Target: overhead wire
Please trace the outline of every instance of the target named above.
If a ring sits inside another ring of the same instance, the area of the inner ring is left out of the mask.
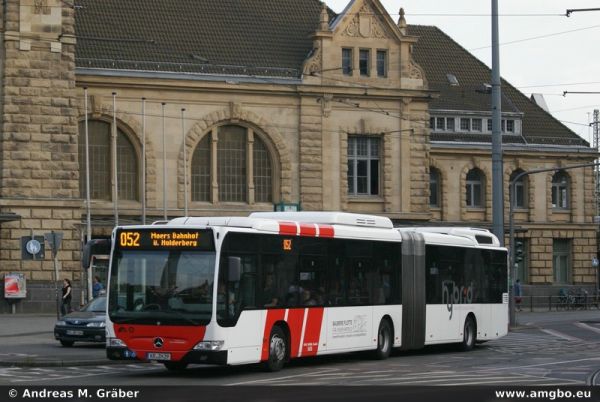
[[[512,44],[520,43],[533,40],[549,38],[550,37],[557,36],[570,33],[593,29],[600,27],[600,25],[595,25],[566,31],[559,32],[521,39],[505,42],[499,44],[500,46],[504,46]],[[487,45],[489,46],[484,46],[475,48],[467,49],[470,51],[474,51],[483,49],[487,49],[491,47],[491,45]]]

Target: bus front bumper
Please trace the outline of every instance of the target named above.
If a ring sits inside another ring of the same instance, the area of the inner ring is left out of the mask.
[[[206,364],[227,365],[227,350],[215,351],[200,351],[192,350],[185,354],[182,359],[178,360],[179,362],[191,364]],[[127,348],[119,347],[107,347],[106,352],[108,360],[136,360],[147,361],[146,356],[146,351],[142,351],[137,353]],[[170,360],[155,360],[161,362],[166,362]]]

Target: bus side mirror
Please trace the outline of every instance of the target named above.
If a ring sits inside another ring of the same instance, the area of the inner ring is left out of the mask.
[[[240,281],[241,273],[241,258],[239,257],[228,257],[228,281],[231,282],[238,282]]]
[[[110,254],[111,245],[111,241],[107,239],[92,239],[85,244],[82,251],[82,255],[81,260],[83,269],[89,269],[93,255],[97,255],[99,254],[106,255]]]

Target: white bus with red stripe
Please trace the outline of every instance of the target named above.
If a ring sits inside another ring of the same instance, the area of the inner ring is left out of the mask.
[[[154,225],[119,227],[114,230],[108,291],[107,356],[111,359],[132,359],[160,361],[169,369],[180,369],[196,362],[233,365],[263,362],[271,370],[277,370],[293,358],[372,349],[376,358],[387,358],[392,348],[415,349],[431,344],[458,343],[467,351],[478,341],[492,340],[506,335],[508,326],[507,252],[488,230],[467,228],[394,228],[391,221],[385,217],[333,212],[299,212],[295,213],[255,213],[247,217],[188,217]]]

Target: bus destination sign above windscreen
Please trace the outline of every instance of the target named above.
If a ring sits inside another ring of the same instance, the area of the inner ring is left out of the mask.
[[[120,230],[117,234],[117,244],[119,248],[132,250],[137,249],[143,250],[158,249],[167,250],[171,249],[182,250],[214,250],[213,232],[208,230],[170,229],[133,229],[131,230]]]

